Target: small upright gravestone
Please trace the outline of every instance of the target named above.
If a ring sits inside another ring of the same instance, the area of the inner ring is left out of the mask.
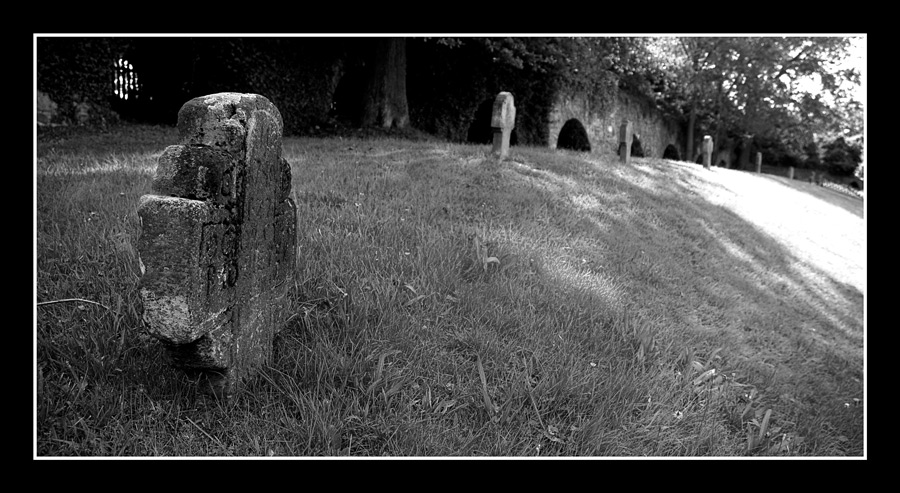
[[[512,94],[508,92],[500,92],[496,98],[493,106],[491,124],[493,135],[493,141],[492,154],[499,159],[504,159],[508,156],[510,141],[510,135],[515,123],[515,115],[516,111]]]
[[[179,111],[177,124],[182,144],[167,147],[160,157],[152,186],[153,194],[141,197],[138,213],[142,231],[137,245],[143,274],[139,286],[144,308],[143,318],[150,333],[162,341],[175,366],[204,375],[214,391],[227,394],[257,367],[270,361],[274,333],[286,319],[288,305],[287,290],[296,259],[296,208],[290,197],[292,170],[282,155],[282,118],[277,108],[266,98],[255,94],[221,93],[188,100]]]
[[[788,178],[791,180],[795,179],[794,178],[794,167],[790,166],[788,172]]]
[[[714,145],[712,137],[706,134],[703,139],[703,145],[702,149],[703,155],[703,164],[706,169],[710,169],[711,165],[712,155]]]
[[[761,152],[757,152],[756,155],[756,171],[757,173],[761,173],[762,156]]]
[[[631,122],[624,118],[620,126],[619,139],[620,162],[626,164],[630,164],[631,150],[633,139],[633,127]]]

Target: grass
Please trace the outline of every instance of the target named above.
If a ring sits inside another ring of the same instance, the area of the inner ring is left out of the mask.
[[[74,300],[35,306],[35,456],[864,456],[864,357],[865,226],[861,200],[782,178],[640,157],[627,167],[595,155],[513,146],[509,162],[491,161],[488,147],[391,138],[285,138],[283,152],[292,166],[298,217],[299,264],[294,281],[294,315],[277,337],[274,360],[228,402],[201,394],[187,376],[165,365],[162,348],[141,330],[136,239],[140,230],[135,212],[139,197],[149,191],[157,156],[178,137],[167,127],[123,127],[104,134],[39,135],[36,168],[36,301]]]

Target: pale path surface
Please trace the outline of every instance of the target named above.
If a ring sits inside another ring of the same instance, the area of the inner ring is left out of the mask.
[[[690,165],[682,165],[685,170],[717,186],[709,186],[701,192],[712,203],[728,208],[776,240],[792,252],[804,264],[820,269],[838,281],[848,284],[865,294],[866,274],[866,231],[864,219],[841,207],[787,185],[785,178],[717,168],[709,170]],[[805,278],[813,274],[799,264],[796,269],[805,270]],[[838,196],[837,200],[860,200]],[[760,197],[752,201],[747,197]]]

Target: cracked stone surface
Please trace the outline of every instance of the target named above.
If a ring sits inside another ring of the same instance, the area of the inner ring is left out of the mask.
[[[257,367],[270,361],[274,335],[288,317],[287,293],[296,259],[296,209],[291,197],[291,168],[282,155],[282,118],[277,108],[265,97],[253,94],[221,93],[191,99],[180,109],[177,124],[182,144],[167,147],[160,157],[151,193],[142,197],[138,209],[142,231],[137,247],[143,269],[140,290],[144,308],[144,320],[149,332],[164,342],[173,364],[187,370],[196,370],[216,376],[210,380],[227,394]]]

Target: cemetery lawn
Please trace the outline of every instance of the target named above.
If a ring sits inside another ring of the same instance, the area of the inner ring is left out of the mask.
[[[166,366],[164,349],[141,331],[136,209],[140,195],[148,193],[158,155],[179,139],[174,127],[122,126],[97,135],[73,130],[38,135],[35,177],[35,456],[864,456],[864,378],[866,234],[862,200],[794,180],[665,160],[637,158],[628,166],[591,154],[512,146],[509,160],[498,164],[488,156],[490,147],[393,138],[284,138],[284,152],[293,169],[293,195],[297,204],[299,257],[292,294],[295,313],[277,337],[273,362],[227,402],[201,393],[185,374]]]

